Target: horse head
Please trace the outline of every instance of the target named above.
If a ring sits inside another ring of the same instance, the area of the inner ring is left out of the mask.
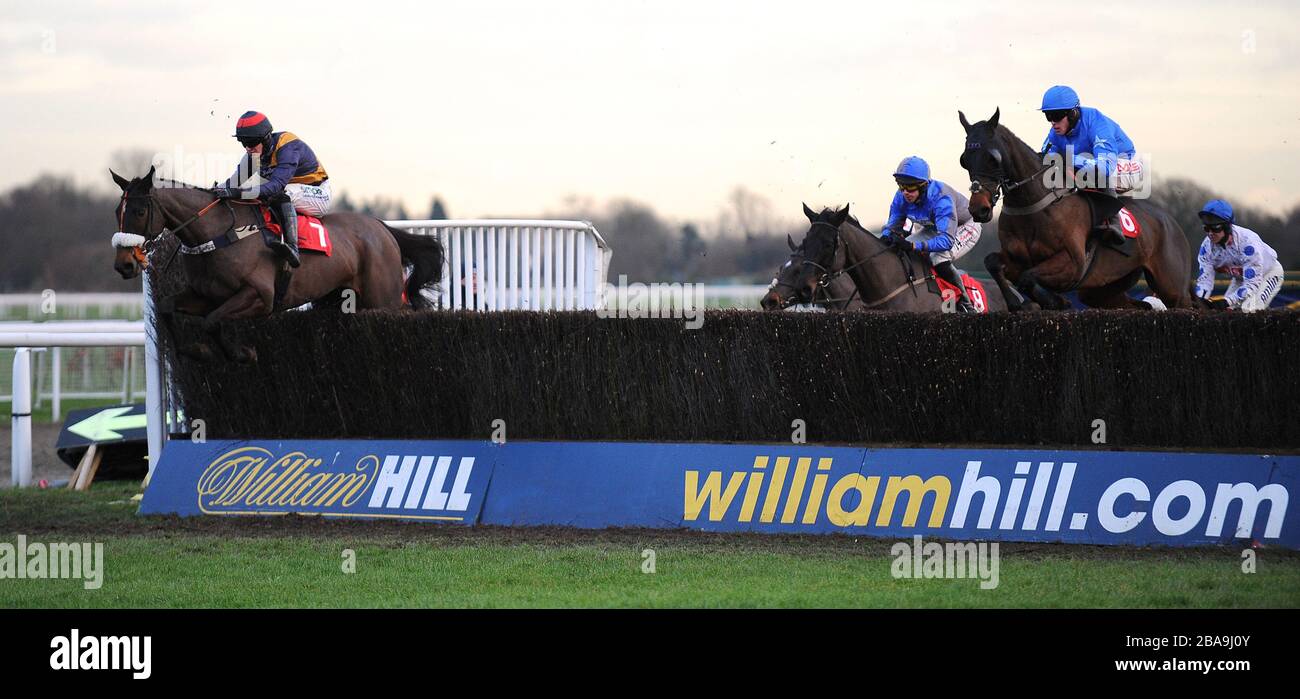
[[[795,282],[804,258],[801,246],[796,246],[791,237],[787,236],[788,244],[791,250],[791,254],[789,258],[778,270],[765,294],[760,300],[760,305],[763,310],[770,311],[777,311],[782,310],[793,304],[796,298]]]
[[[959,110],[959,119],[966,132],[965,149],[959,161],[962,167],[968,171],[970,178],[969,212],[975,221],[982,223],[990,221],[1003,183],[1007,179],[1003,165],[1004,156],[997,135],[1000,112],[998,108],[990,119],[973,124],[969,123],[963,113]]]
[[[797,301],[801,303],[808,303],[812,301],[819,286],[824,283],[828,275],[845,267],[846,250],[840,239],[840,228],[849,217],[849,206],[836,210],[825,208],[819,213],[813,212],[805,203],[803,210],[811,225],[801,245],[803,259],[798,268],[793,285]]]
[[[160,235],[165,226],[165,219],[153,195],[153,179],[155,170],[152,166],[147,174],[128,181],[110,169],[111,175],[123,192],[115,213],[119,227],[113,237],[113,245],[115,249],[114,268],[124,279],[131,279],[138,276],[147,263],[145,246]]]

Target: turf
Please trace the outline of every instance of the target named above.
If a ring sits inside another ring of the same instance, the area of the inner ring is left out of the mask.
[[[1239,549],[1152,549],[1014,544],[1001,545],[998,588],[982,591],[977,579],[895,579],[891,574],[891,542],[838,536],[726,535],[684,531],[471,528],[395,522],[353,522],[304,517],[178,519],[137,517],[131,497],[138,484],[98,484],[91,493],[0,490],[0,542],[15,543],[19,533],[32,542],[103,542],[105,577],[99,590],[85,590],[81,580],[0,580],[0,607],[897,607],[1300,607],[1300,554],[1279,550],[1257,550],[1257,573],[1244,574]],[[344,572],[345,549],[355,553],[355,573]],[[647,550],[654,550],[654,573],[643,572]]]

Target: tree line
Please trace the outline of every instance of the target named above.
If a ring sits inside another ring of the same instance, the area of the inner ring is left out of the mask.
[[[772,202],[739,186],[721,203],[715,220],[679,222],[660,214],[648,203],[625,199],[600,203],[575,197],[539,217],[590,220],[614,249],[610,279],[626,274],[631,281],[654,282],[765,283],[789,255],[787,236],[799,243],[807,229],[797,202],[784,202],[778,215]],[[47,174],[0,194],[0,245],[8,253],[0,256],[0,292],[26,292],[50,289],[73,291],[122,291],[132,288],[112,271],[110,243],[118,197],[100,190],[77,186],[71,178]],[[1276,251],[1286,269],[1300,269],[1300,204],[1280,216],[1251,206],[1236,206],[1238,223],[1257,231]],[[1152,201],[1172,213],[1187,236],[1192,254],[1205,237],[1196,214],[1206,200],[1217,197],[1213,189],[1188,179],[1171,178],[1155,184]],[[450,218],[447,204],[435,195],[425,211],[409,211],[399,199],[387,197],[354,198],[342,191],[335,199],[335,211],[355,211],[385,219]],[[984,255],[997,249],[996,224],[986,224],[978,247],[963,259],[962,267],[982,273]],[[872,231],[878,231],[889,202],[883,201],[874,206],[855,205],[853,211]],[[814,208],[844,202],[807,202]]]

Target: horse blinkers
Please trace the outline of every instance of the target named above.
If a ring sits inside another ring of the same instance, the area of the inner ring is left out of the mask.
[[[1004,180],[1002,173],[1002,155],[996,148],[985,151],[992,160],[996,170],[996,181],[992,184],[985,184],[972,167],[968,158],[980,144],[968,145],[968,150],[962,155],[960,162],[963,168],[967,169],[971,176],[970,195],[968,211],[977,222],[984,223],[992,219],[992,210],[997,204],[1002,192],[1002,184]]]

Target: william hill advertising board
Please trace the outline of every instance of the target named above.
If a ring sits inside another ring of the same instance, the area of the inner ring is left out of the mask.
[[[142,503],[141,513],[228,516],[303,513],[345,518],[395,518],[475,525],[685,528],[708,530],[908,537],[917,534],[962,539],[1182,546],[1252,542],[1300,549],[1296,505],[1289,499],[1300,472],[1300,456],[1084,451],[936,449],[870,449],[847,447],[582,442],[356,441],[169,442]]]

